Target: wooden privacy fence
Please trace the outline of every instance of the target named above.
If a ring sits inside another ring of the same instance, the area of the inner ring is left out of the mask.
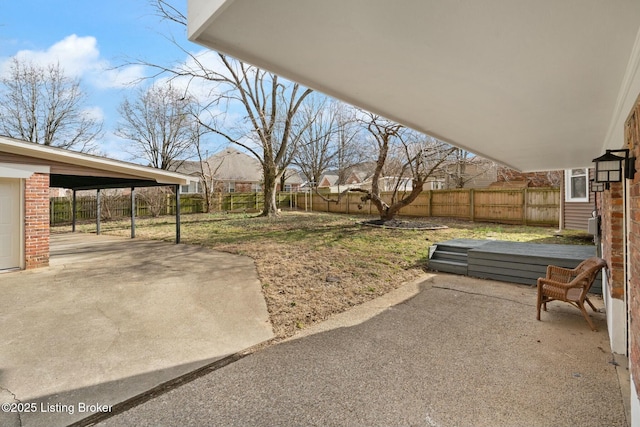
[[[450,217],[474,221],[481,221],[513,224],[558,226],[559,220],[560,190],[552,188],[528,188],[526,189],[470,189],[425,191],[410,205],[400,210],[399,215],[422,217]],[[323,212],[376,215],[377,211],[370,201],[365,203],[361,202],[362,193],[347,193],[339,203],[325,201],[318,194],[281,192],[276,195],[278,207],[282,209],[298,209]],[[226,193],[216,195],[211,199],[211,212],[254,212],[263,210],[263,193]],[[171,195],[165,195],[159,201],[136,198],[136,217],[164,215],[171,215],[175,213],[175,198]],[[102,197],[101,204],[102,219],[113,219],[131,216],[131,204],[129,196]],[[71,222],[72,212],[70,197],[51,198],[51,225]],[[94,220],[96,216],[96,196],[77,198],[77,220]],[[181,195],[181,214],[205,212],[205,202],[203,197],[198,195]],[[383,193],[382,198],[389,204],[391,197],[391,193]],[[337,194],[329,194],[324,196],[337,199]]]
[[[559,226],[560,190],[553,188],[527,188],[525,189],[466,189],[425,191],[410,205],[400,210],[399,215],[422,217],[449,217],[467,220],[529,225]],[[375,207],[369,200],[365,203],[361,202],[362,193],[347,193],[339,203],[325,201],[322,197],[314,194],[302,205],[299,197],[297,206],[315,211],[356,214],[378,214]],[[382,199],[389,203],[391,199],[391,193],[382,193]],[[337,199],[337,193],[324,196]]]

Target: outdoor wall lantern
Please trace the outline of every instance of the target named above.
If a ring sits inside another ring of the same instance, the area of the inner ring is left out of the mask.
[[[601,182],[598,182],[593,179],[591,180],[590,181],[591,187],[591,191],[594,192],[603,192],[605,189],[605,183]]]
[[[595,164],[595,181],[598,183],[606,183],[608,188],[608,183],[615,182],[621,182],[623,177],[623,169],[624,171],[624,177],[628,179],[633,179],[635,172],[635,157],[629,157],[629,149],[621,149],[619,150],[606,150],[605,154],[593,160]],[[611,153],[620,153],[624,151],[624,158]]]

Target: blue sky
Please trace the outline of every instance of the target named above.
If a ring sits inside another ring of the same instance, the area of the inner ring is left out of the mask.
[[[0,0],[0,73],[6,72],[7,63],[16,56],[41,64],[59,62],[67,74],[81,79],[82,87],[89,96],[89,108],[104,119],[105,136],[100,144],[101,151],[112,157],[127,160],[136,160],[122,151],[125,143],[112,134],[119,119],[117,107],[126,95],[131,97],[136,89],[127,83],[150,72],[139,66],[125,66],[117,70],[113,69],[135,59],[144,59],[150,62],[166,65],[185,60],[185,56],[163,37],[173,36],[184,46],[195,52],[204,49],[188,42],[183,28],[171,27],[156,15],[148,0],[108,0],[104,1],[78,0],[57,1],[53,0]],[[186,0],[176,0],[171,3],[186,12]]]

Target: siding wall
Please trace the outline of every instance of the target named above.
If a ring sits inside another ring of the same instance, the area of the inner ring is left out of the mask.
[[[562,187],[561,202],[563,205],[563,221],[562,228],[587,231],[588,227],[588,219],[592,217],[592,213],[595,209],[595,195],[588,187],[589,201],[587,202],[569,202],[565,201],[566,181],[564,178],[562,181]],[[589,179],[593,179],[594,169],[589,169]]]

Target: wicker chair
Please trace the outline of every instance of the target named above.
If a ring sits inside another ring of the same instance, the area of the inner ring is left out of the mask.
[[[584,317],[593,331],[597,330],[591,320],[584,306],[585,301],[594,311],[598,311],[591,302],[587,295],[597,275],[602,268],[606,267],[606,262],[602,259],[597,257],[593,257],[581,262],[575,269],[570,269],[548,265],[547,270],[546,278],[538,278],[537,283],[537,320],[540,320],[540,312],[542,307],[547,311],[546,303],[555,300],[566,302],[578,308],[582,313]]]

